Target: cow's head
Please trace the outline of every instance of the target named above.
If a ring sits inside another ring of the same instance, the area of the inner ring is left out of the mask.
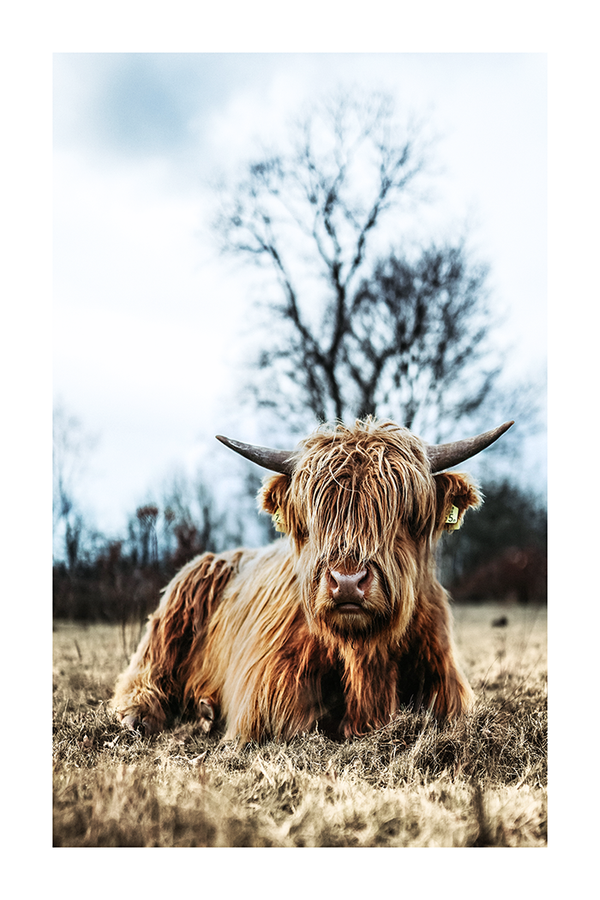
[[[429,446],[406,429],[391,422],[369,418],[350,427],[319,428],[294,451],[277,451],[236,442],[219,436],[219,440],[242,455],[277,473],[265,479],[259,499],[262,508],[273,515],[278,529],[289,534],[307,618],[312,628],[326,638],[358,639],[391,632],[399,640],[410,621],[419,590],[426,590],[433,577],[432,546],[443,531],[458,528],[467,509],[482,502],[476,487],[466,475],[444,471],[483,450],[510,427],[511,422],[475,438],[444,445]]]

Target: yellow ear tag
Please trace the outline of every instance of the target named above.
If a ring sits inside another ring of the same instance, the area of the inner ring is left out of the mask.
[[[459,511],[457,507],[453,505],[450,511],[446,520],[446,524],[456,524],[458,521],[458,517]]]
[[[446,520],[445,525],[455,526],[447,529],[447,530],[452,531],[456,530],[461,527],[458,522],[459,510],[456,506],[452,505],[452,506]]]
[[[277,509],[271,518],[276,531],[283,533],[286,533],[285,525],[284,524],[280,509]]]

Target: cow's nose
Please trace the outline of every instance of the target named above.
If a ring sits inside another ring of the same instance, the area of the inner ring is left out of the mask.
[[[365,568],[355,573],[348,573],[330,569],[328,573],[328,582],[330,595],[337,605],[348,604],[361,604],[365,597],[365,593],[372,581],[372,573]]]

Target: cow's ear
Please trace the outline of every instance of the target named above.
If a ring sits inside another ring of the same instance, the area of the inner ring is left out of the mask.
[[[441,532],[442,530],[451,531],[457,530],[461,525],[467,508],[478,508],[482,502],[482,497],[477,487],[467,474],[444,472],[434,475],[436,486],[436,531]]]
[[[259,508],[271,514],[277,531],[287,532],[285,513],[288,505],[287,498],[290,481],[289,476],[283,474],[279,474],[268,477],[264,481],[258,496],[258,502]]]

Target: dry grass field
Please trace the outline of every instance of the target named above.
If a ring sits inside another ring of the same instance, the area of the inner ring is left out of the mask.
[[[114,682],[138,640],[139,628],[97,625],[87,627],[57,622],[54,633],[54,847],[544,847],[547,842],[547,683],[546,610],[542,607],[479,605],[454,608],[459,655],[477,696],[476,708],[463,720],[441,726],[426,716],[404,713],[373,735],[336,743],[315,732],[288,742],[241,746],[202,734],[191,722],[178,723],[172,730],[148,739],[122,732],[109,705]]]

